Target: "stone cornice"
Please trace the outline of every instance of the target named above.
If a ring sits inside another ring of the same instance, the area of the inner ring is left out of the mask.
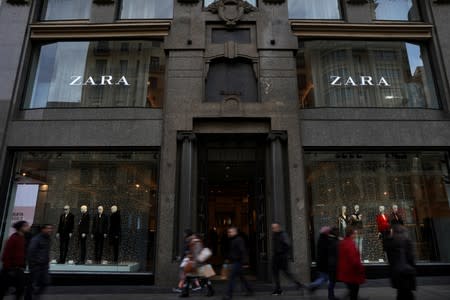
[[[307,22],[293,20],[290,23],[294,34],[299,37],[306,38],[317,38],[362,39],[397,40],[429,40],[432,36],[433,25],[421,23],[415,24],[382,23],[360,24],[354,24],[334,22],[325,23]]]
[[[138,23],[121,23],[119,22],[111,24],[95,24],[75,22],[74,23],[66,22],[55,22],[37,23],[30,25],[31,35],[31,39],[40,40],[57,40],[66,39],[70,40],[79,39],[91,39],[122,38],[133,38],[163,37],[168,35],[171,24],[171,21],[155,20],[154,21]]]

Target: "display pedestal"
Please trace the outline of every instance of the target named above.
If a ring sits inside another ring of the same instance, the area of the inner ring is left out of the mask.
[[[114,272],[121,273],[126,272],[131,273],[139,271],[140,267],[139,263],[135,262],[128,262],[130,263],[110,264],[86,264],[82,265],[70,264],[58,264],[50,263],[50,272],[101,272],[116,273]]]

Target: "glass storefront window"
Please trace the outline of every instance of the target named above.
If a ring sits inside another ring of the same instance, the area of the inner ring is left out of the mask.
[[[204,0],[204,7],[207,7],[208,6],[215,1],[217,0]],[[257,6],[257,0],[244,0],[247,2],[253,5],[253,6]]]
[[[158,41],[76,41],[72,42],[59,42],[42,45],[36,48],[34,66],[30,73],[28,93],[24,105],[25,109],[45,108],[96,107],[142,107],[161,108],[163,99],[165,82],[165,56],[162,42]]]
[[[85,19],[89,19],[90,15],[92,0],[45,0],[44,3],[42,13],[42,20],[70,20]]]
[[[372,19],[377,20],[407,21],[420,21],[420,16],[417,4],[415,0],[371,0],[370,4],[372,15]]]
[[[428,62],[425,49],[420,45],[405,42],[389,41],[341,41],[319,40],[300,42],[297,58],[297,69],[299,93],[299,100],[301,108],[324,107],[363,107],[422,108],[439,109],[440,107],[436,94],[431,68]]]
[[[165,1],[157,0],[122,0],[121,2],[120,19],[169,19],[173,17],[173,0],[163,0]]]
[[[315,1],[307,0],[288,0],[288,10],[290,19],[342,19],[339,4],[339,0],[313,0]]]
[[[308,196],[310,204],[311,240],[317,241],[321,226],[337,226],[340,230],[340,235],[343,236],[346,226],[354,226],[360,232],[356,242],[362,255],[361,260],[367,263],[378,263],[387,262],[383,251],[380,230],[387,229],[399,223],[403,223],[415,245],[415,251],[419,261],[433,261],[450,262],[450,242],[448,231],[450,224],[450,186],[448,153],[442,152],[315,152],[307,151],[306,156],[306,165]],[[354,222],[358,214],[362,222]]]
[[[55,225],[55,236],[59,232],[58,238],[52,239],[51,258],[51,271],[96,272],[148,272],[153,270],[155,253],[156,213],[158,186],[159,152],[155,151],[110,151],[106,152],[94,151],[79,152],[71,151],[35,151],[17,153],[13,182],[10,192],[8,219],[7,224],[11,224],[19,220],[26,220],[35,227],[48,223]],[[68,249],[65,262],[60,251],[60,244],[68,240]],[[99,206],[103,207],[103,213],[99,216]]]

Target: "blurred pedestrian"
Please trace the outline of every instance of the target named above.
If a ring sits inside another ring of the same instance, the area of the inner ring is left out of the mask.
[[[291,249],[291,245],[289,237],[287,233],[282,230],[280,223],[275,222],[271,225],[272,229],[272,244],[273,248],[272,265],[272,272],[275,283],[275,289],[271,295],[277,296],[282,294],[282,291],[280,283],[280,271],[282,271],[288,279],[294,283],[299,289],[305,286],[299,282],[289,270],[288,263],[289,254]]]
[[[232,296],[236,279],[239,278],[243,286],[246,290],[246,296],[250,296],[253,295],[253,289],[245,278],[243,272],[243,268],[248,267],[248,255],[245,243],[242,237],[238,235],[238,230],[235,226],[228,229],[227,233],[230,240],[230,246],[228,258],[229,258],[231,265],[231,269],[229,281],[227,290],[226,294],[223,298],[223,300],[228,300],[232,298]]]
[[[349,292],[350,300],[357,300],[359,291],[360,285],[365,282],[365,271],[360,259],[360,254],[357,248],[354,240],[357,236],[358,232],[351,227],[347,227],[345,237],[340,243],[338,253],[337,276],[337,280],[341,281],[345,283]]]
[[[3,267],[0,274],[0,299],[3,299],[6,293],[12,285],[15,289],[15,295],[16,299],[22,299],[25,288],[25,277],[24,272],[26,265],[26,241],[25,236],[30,230],[29,224],[25,221],[18,221],[12,227],[17,231],[9,237],[6,243],[2,257]]]
[[[53,225],[46,224],[42,226],[39,234],[32,238],[28,251],[28,261],[31,279],[31,285],[27,294],[27,299],[32,299],[30,298],[39,299],[40,295],[43,293],[50,283],[49,272],[50,255],[51,237],[53,230]]]
[[[386,239],[386,250],[390,268],[391,283],[393,288],[397,289],[397,300],[413,300],[414,298],[413,290],[416,290],[416,279],[415,260],[412,241],[407,236],[406,228],[401,225],[394,225],[392,229],[392,235]]]
[[[308,287],[310,292],[313,292],[323,284],[328,282],[328,300],[335,300],[334,289],[336,281],[336,270],[338,255],[338,245],[339,241],[338,237],[339,233],[339,229],[336,227],[331,228],[326,226],[320,230],[320,234],[318,242],[317,260],[317,265],[319,273],[319,277],[313,282]]]

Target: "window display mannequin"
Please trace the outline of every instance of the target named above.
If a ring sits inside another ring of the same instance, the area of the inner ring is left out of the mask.
[[[356,231],[357,229],[357,236],[355,240],[356,245],[359,251],[361,256],[362,256],[362,250],[363,236],[362,238],[363,224],[362,215],[360,211],[360,207],[357,203],[354,207],[354,211],[350,217],[350,224]]]
[[[387,215],[385,213],[385,207],[383,206],[379,206],[379,213],[376,220],[379,234],[379,238],[382,240],[383,246],[383,251],[384,249],[384,242],[387,237],[388,237],[390,229],[389,219]]]
[[[93,221],[92,234],[91,236],[94,240],[95,245],[94,248],[95,253],[94,254],[94,263],[101,264],[103,252],[104,241],[107,237],[108,229],[108,216],[104,212],[103,206],[98,206],[97,210],[97,214],[94,216]]]
[[[346,206],[342,206],[341,208],[341,212],[338,218],[339,228],[339,233],[340,237],[345,237],[345,231],[349,220],[347,214],[347,208]]]
[[[88,206],[84,205],[80,207],[80,209],[81,213],[78,225],[78,230],[80,246],[80,259],[78,263],[79,264],[85,264],[86,260],[86,242],[90,227],[90,216],[88,212]]]
[[[64,212],[60,215],[56,237],[59,239],[60,247],[60,256],[58,262],[59,264],[63,264],[66,262],[69,245],[70,240],[73,234],[74,224],[74,215],[70,211],[70,206],[66,205],[64,207]]]
[[[391,226],[398,225],[404,225],[404,222],[401,215],[400,215],[398,211],[398,207],[395,203],[392,207],[392,212],[389,219],[390,219],[390,224]]]
[[[109,228],[109,235],[110,239],[113,249],[113,261],[114,263],[118,263],[118,259],[119,249],[121,234],[121,218],[120,213],[117,206],[113,205],[111,208],[111,214],[109,220],[110,227]]]

